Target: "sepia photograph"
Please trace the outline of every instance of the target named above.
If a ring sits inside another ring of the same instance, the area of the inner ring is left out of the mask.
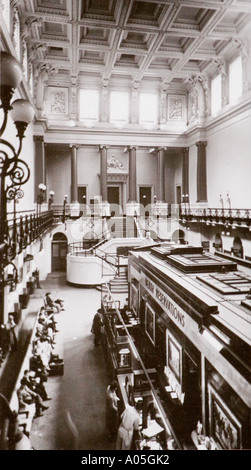
[[[0,148],[0,451],[10,451],[6,455],[25,455],[26,462],[45,462],[47,451],[57,451],[58,465],[98,465],[113,466],[155,464],[159,465],[203,461],[205,452],[209,463],[235,451],[251,451],[251,0],[0,0],[0,77],[1,93],[0,116],[1,127]],[[16,454],[16,450],[37,452]]]

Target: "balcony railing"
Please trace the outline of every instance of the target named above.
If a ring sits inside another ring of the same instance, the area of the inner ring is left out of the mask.
[[[188,222],[197,222],[213,224],[227,225],[226,224],[233,226],[234,225],[239,226],[245,228],[249,228],[251,225],[251,209],[217,208],[208,208],[198,209],[200,208],[193,209],[186,207],[180,207],[180,217],[181,221]]]
[[[16,213],[14,218],[14,213],[9,213],[8,218],[5,224],[5,248],[8,260],[13,260],[17,254],[21,253],[24,249],[43,234],[47,230],[51,228],[54,220],[52,211],[44,212],[38,214],[33,211],[26,211],[24,212]]]

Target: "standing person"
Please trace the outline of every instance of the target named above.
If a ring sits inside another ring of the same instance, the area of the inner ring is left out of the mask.
[[[10,350],[11,352],[15,352],[17,349],[17,339],[15,330],[16,324],[14,318],[14,316],[10,314],[8,318],[8,320],[5,326],[9,336],[9,344]]]
[[[35,280],[35,284],[36,288],[41,289],[40,280],[39,278],[40,276],[38,268],[37,267],[33,273],[34,278]]]
[[[116,392],[118,385],[117,381],[113,381],[108,387],[107,389],[106,396],[106,424],[108,441],[112,442],[116,440],[116,437],[118,425],[118,403],[119,399],[116,393]]]
[[[132,405],[129,402],[121,416],[121,423],[119,427],[118,432],[116,446],[116,450],[130,450],[132,446],[135,431],[139,433],[140,416],[138,410]],[[136,405],[137,409],[139,407]]]
[[[103,323],[102,318],[102,310],[98,308],[97,312],[94,317],[93,320],[91,331],[94,335],[94,342],[95,346],[99,345],[102,337],[102,327]]]

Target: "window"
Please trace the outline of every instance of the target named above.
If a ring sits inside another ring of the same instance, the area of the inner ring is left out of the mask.
[[[79,100],[80,106],[79,110],[79,114],[80,120],[84,121],[87,125],[92,125],[99,120],[99,91],[97,90],[86,90],[82,89],[81,91],[80,89]]]
[[[232,62],[229,66],[229,103],[232,104],[242,95],[242,59],[240,55],[239,57]]]
[[[110,122],[117,123],[117,125],[122,125],[126,123],[128,123],[129,117],[129,92],[111,91],[110,96]]]
[[[222,87],[221,78],[221,74],[218,74],[211,82],[211,111],[212,115],[215,115],[221,108],[222,96],[222,92],[221,85]]]
[[[154,127],[157,124],[158,120],[158,96],[157,94],[149,93],[140,93],[139,106],[139,123],[145,125],[145,127],[150,128]]]

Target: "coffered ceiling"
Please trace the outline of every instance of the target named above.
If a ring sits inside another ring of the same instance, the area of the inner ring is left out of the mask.
[[[172,1],[166,0],[159,1],[153,0],[25,0],[17,2],[21,15],[23,28],[26,32],[30,56],[36,68],[40,69],[46,64],[57,71],[57,80],[74,80],[80,83],[86,79],[106,82],[111,79],[124,78],[135,84],[155,80],[163,84],[182,82],[191,75],[212,73],[215,66],[219,61],[223,61],[241,46],[240,33],[251,19],[251,0],[176,0]]]

